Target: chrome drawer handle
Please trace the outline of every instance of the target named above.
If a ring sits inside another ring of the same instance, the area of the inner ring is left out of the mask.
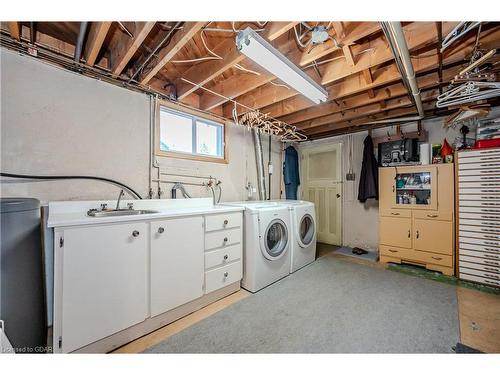
[[[228,272],[225,272],[224,274],[224,278],[227,278],[228,276]]]
[[[132,232],[132,236],[134,237],[138,237],[140,233],[139,231],[135,230]]]
[[[427,217],[431,218],[435,218],[439,216],[436,214],[428,214]]]
[[[433,259],[437,260],[441,260],[444,258],[438,257],[436,257],[432,256]]]
[[[226,260],[228,259],[228,255],[226,255],[228,254],[224,255],[223,259]]]
[[[159,227],[158,229],[158,233],[160,234],[164,233],[164,228],[163,227]]]

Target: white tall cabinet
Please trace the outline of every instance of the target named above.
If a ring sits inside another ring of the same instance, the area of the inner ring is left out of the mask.
[[[182,305],[203,295],[204,269],[203,220],[201,216],[164,220],[151,223],[151,316],[155,316]]]

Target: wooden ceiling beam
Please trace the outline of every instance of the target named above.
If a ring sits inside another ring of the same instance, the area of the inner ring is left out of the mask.
[[[351,48],[349,45],[344,45],[342,48],[343,53],[346,61],[350,66],[354,66],[355,65],[355,61],[352,53]]]
[[[21,30],[20,23],[18,22],[7,22],[8,27],[10,34],[10,36],[18,41],[20,41],[21,34]]]
[[[200,31],[207,22],[185,22],[182,29],[178,31],[174,34],[166,47],[159,51],[157,62],[151,69],[139,82],[143,85],[147,84],[158,72],[161,69],[185,46],[188,41],[192,39],[194,35]]]
[[[93,66],[95,63],[102,46],[110,27],[113,22],[91,22],[90,30],[88,35],[86,45],[85,43],[84,57],[88,66]]]
[[[111,50],[112,72],[114,76],[119,76],[154,26],[156,22],[135,22],[135,30],[132,37],[125,34],[121,35],[118,40],[116,45]]]
[[[235,98],[261,86],[273,80],[275,77],[263,74],[259,76],[254,76],[252,80],[247,77],[243,78],[244,74],[243,73],[221,81],[210,89],[214,91],[218,92],[229,98]],[[299,66],[304,66],[313,62],[339,49],[331,40],[315,47],[311,50],[301,51],[297,49],[295,40],[293,38],[279,48],[282,53],[294,63]],[[351,32],[341,41],[344,45],[349,45],[360,39],[381,29],[377,22],[352,22]],[[203,93],[201,103],[203,110],[210,110],[217,106],[226,102],[227,100],[209,93]],[[238,82],[243,77],[242,83],[236,86],[233,82]]]
[[[204,85],[227,70],[245,59],[245,55],[239,52],[236,45],[235,40],[232,38],[222,42],[213,49],[214,53],[224,58],[221,60],[212,60],[199,64],[193,66],[184,73],[182,78],[200,85]],[[298,22],[272,22],[267,25],[263,36],[267,39],[272,41],[282,34],[291,29]],[[180,77],[176,82],[178,99],[182,100],[190,94],[198,89],[197,87],[184,81]]]
[[[406,95],[379,103],[375,103],[347,110],[302,123],[294,124],[296,126],[301,130],[305,131],[306,130],[313,132],[321,132],[329,129],[339,122],[356,119],[360,117],[364,117],[384,111],[409,106],[409,107],[413,106],[412,102]],[[439,93],[439,89],[436,88],[428,90],[422,92],[422,101],[427,102],[435,99]]]
[[[278,118],[311,108],[321,108],[329,103],[324,103],[313,107],[310,101],[293,91],[268,85],[265,85],[238,98],[238,102],[256,108],[261,108],[264,113],[268,113],[272,116]],[[369,86],[361,72],[347,77],[327,87],[328,95],[331,100],[338,99],[401,80],[399,72],[394,63],[372,72],[372,82]],[[460,48],[456,48],[447,52],[443,59],[443,66],[452,65],[469,58],[475,44],[475,34],[470,37],[460,44]],[[438,67],[438,55],[424,55],[419,57],[411,58],[417,75]],[[482,33],[481,40],[482,49],[499,48],[499,39],[500,31],[498,27]],[[225,108],[224,115],[230,115],[229,108]]]

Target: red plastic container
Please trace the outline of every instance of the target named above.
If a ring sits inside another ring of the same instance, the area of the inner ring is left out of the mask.
[[[487,148],[496,147],[500,147],[500,138],[497,138],[495,139],[479,140],[475,142],[474,147],[472,148],[476,149]]]

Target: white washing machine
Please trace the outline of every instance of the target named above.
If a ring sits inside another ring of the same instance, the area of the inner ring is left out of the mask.
[[[243,271],[242,287],[251,292],[256,292],[290,274],[292,228],[290,218],[290,210],[288,206],[272,202],[265,202],[253,201],[251,202],[235,202],[225,203],[225,205],[235,205],[245,207],[244,216]]]
[[[288,205],[290,210],[292,230],[291,263],[290,272],[292,273],[312,262],[316,259],[316,225],[315,208],[314,203],[306,201],[294,200],[273,201],[283,205]]]

